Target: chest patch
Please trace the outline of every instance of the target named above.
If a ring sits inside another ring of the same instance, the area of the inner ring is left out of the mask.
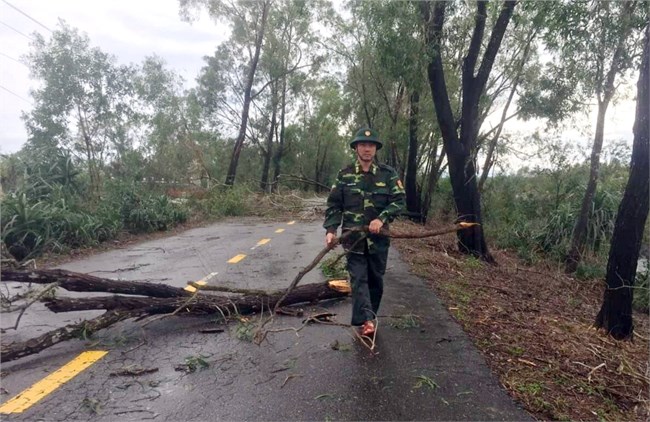
[[[385,187],[386,185],[386,183],[384,182],[376,182],[375,185],[379,187]]]

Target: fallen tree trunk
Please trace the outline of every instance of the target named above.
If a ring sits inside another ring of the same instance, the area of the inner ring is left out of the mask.
[[[212,314],[222,312],[227,315],[232,314],[249,314],[259,312],[264,309],[273,308],[284,291],[261,296],[256,294],[237,297],[231,297],[206,294],[199,294],[188,303],[188,298],[156,298],[113,296],[86,298],[57,298],[45,300],[45,306],[52,311],[57,313],[62,312],[105,309],[103,310],[140,310],[151,315],[172,312],[184,304],[184,308],[179,314],[185,313],[198,314]],[[313,302],[343,297],[347,295],[329,287],[327,283],[317,283],[313,284],[307,284],[293,290],[283,301],[283,305],[292,305],[300,303]]]
[[[100,330],[108,327],[122,320],[128,319],[140,315],[137,311],[124,312],[118,311],[109,311],[98,317],[77,324],[73,324],[45,333],[38,337],[22,342],[15,342],[0,346],[0,361],[4,363],[10,361],[26,356],[37,353],[58,343],[74,338],[80,338],[87,337]]]
[[[16,342],[0,346],[0,361],[6,362],[39,352],[58,343],[74,338],[83,338],[120,321],[136,317],[160,314],[170,314],[179,311],[177,315],[190,314],[194,315],[217,314],[227,317],[233,315],[247,315],[273,308],[284,292],[261,294],[257,290],[252,294],[237,296],[220,296],[200,292],[189,298],[185,290],[168,286],[163,286],[182,291],[183,297],[157,297],[123,296],[118,295],[89,298],[56,298],[44,300],[45,306],[53,312],[65,312],[103,309],[107,311],[99,317],[53,330],[38,337],[22,342]],[[283,300],[285,305],[319,301],[344,297],[348,294],[332,288],[326,283],[316,283],[302,286],[294,291]],[[74,283],[67,283],[62,274],[58,274],[57,279],[63,287],[71,287],[76,291],[115,291],[109,284],[114,280],[103,279],[78,273],[66,272],[73,277]],[[43,283],[53,279],[51,270],[24,271],[3,272],[3,281],[18,281],[27,282],[37,280]],[[119,281],[119,290],[139,295],[152,291],[150,288],[142,288],[146,283],[141,282]],[[98,286],[105,286],[105,290],[98,290]],[[155,290],[159,294],[165,290]]]
[[[0,275],[2,281],[26,282],[40,284],[48,284],[57,282],[63,288],[70,291],[85,292],[102,292],[137,295],[166,298],[177,297],[186,297],[191,294],[183,289],[163,284],[151,283],[139,281],[131,281],[117,280],[102,278],[86,274],[73,272],[60,269],[24,271],[8,269],[2,269]]]

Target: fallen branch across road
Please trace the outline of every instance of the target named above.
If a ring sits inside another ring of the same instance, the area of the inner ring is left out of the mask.
[[[285,297],[295,288],[302,278],[318,264],[330,250],[334,249],[339,244],[348,237],[354,233],[369,233],[368,226],[354,228],[348,229],[334,242],[323,249],[319,253],[309,265],[299,272],[287,289],[285,295],[278,300],[275,306],[273,313],[277,312],[278,309],[284,302]],[[469,223],[461,222],[450,227],[434,230],[411,232],[400,232],[390,231],[384,228],[381,229],[379,235],[391,238],[398,238],[413,239],[439,236],[445,234],[454,232],[472,227],[479,224],[475,223]]]
[[[322,258],[342,240],[356,232],[367,232],[367,227],[347,231],[337,241],[323,249],[312,262],[297,274],[288,288],[284,291],[268,292],[257,290],[222,288],[208,288],[198,283],[188,283],[197,289],[193,294],[184,289],[167,285],[137,281],[113,280],[59,269],[53,270],[24,270],[2,269],[0,276],[1,282],[14,282],[57,285],[66,290],[78,292],[97,292],[112,293],[114,295],[82,298],[56,297],[45,298],[38,296],[48,309],[56,313],[75,311],[106,310],[104,314],[92,319],[53,330],[30,340],[0,345],[0,361],[6,362],[39,352],[60,342],[74,338],[83,338],[123,320],[134,318],[140,319],[155,315],[159,318],[170,316],[219,314],[225,319],[234,316],[261,313],[272,308],[271,318],[262,323],[255,336],[259,340],[265,337],[261,329],[283,305],[292,305],[345,297],[350,293],[326,282],[297,286],[301,279],[318,264]],[[394,238],[421,238],[441,235],[470,227],[465,223],[460,223],[452,227],[440,230],[409,233],[382,231],[382,235]],[[217,295],[207,290],[225,291],[230,295]]]
[[[346,231],[331,244],[322,249],[310,264],[298,273],[287,289],[284,294],[276,303],[270,316],[261,322],[254,336],[255,343],[260,344],[266,337],[264,330],[264,326],[270,322],[280,307],[284,304],[286,299],[296,287],[303,277],[317,265],[327,254],[331,250],[354,233],[361,233],[365,234],[369,233],[369,226],[363,226],[344,230]],[[381,229],[379,235],[391,238],[400,238],[411,239],[433,237],[466,229],[478,225],[477,223],[472,223],[460,222],[450,227],[434,230],[407,232],[401,232],[391,231],[384,228]]]
[[[285,296],[283,291],[261,294],[260,290],[251,290],[237,289],[238,295],[224,296],[206,293],[200,291],[193,300],[187,301],[192,295],[183,289],[165,285],[133,281],[113,280],[62,270],[32,270],[28,271],[2,270],[1,277],[3,282],[13,281],[39,283],[59,282],[61,287],[80,292],[126,292],[137,296],[117,295],[83,298],[73,298],[59,297],[42,300],[47,308],[55,313],[75,311],[102,310],[108,311],[99,317],[53,330],[38,337],[22,342],[4,344],[0,345],[0,361],[6,362],[39,352],[60,342],[74,338],[83,338],[123,320],[172,313],[182,308],[176,315],[200,315],[217,314],[225,316],[254,314],[275,306],[279,298]],[[348,294],[329,287],[328,283],[316,283],[303,285],[284,298],[285,305],[319,301],[344,297]]]

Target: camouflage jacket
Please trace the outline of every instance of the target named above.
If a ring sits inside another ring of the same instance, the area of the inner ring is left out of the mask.
[[[328,197],[324,228],[329,232],[336,233],[338,226],[342,224],[343,232],[348,228],[366,225],[378,217],[384,224],[387,229],[389,224],[404,209],[404,190],[395,170],[387,165],[373,163],[369,171],[364,173],[359,163],[357,162],[340,171]],[[390,243],[389,238],[382,236],[369,234],[365,241],[358,242],[352,251],[364,253],[366,242],[370,253],[386,250]],[[342,245],[348,250],[359,238],[360,234],[352,234]]]

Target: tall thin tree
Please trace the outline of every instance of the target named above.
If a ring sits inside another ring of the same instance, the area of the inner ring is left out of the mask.
[[[595,325],[604,329],[616,339],[629,339],[633,333],[632,306],[633,292],[638,258],[649,207],[650,148],[649,144],[650,120],[650,95],[649,91],[650,79],[649,53],[650,47],[650,26],[646,26],[644,48],[637,87],[637,99],[634,129],[634,138],[629,178],[617,215],[608,261],[606,279],[606,287],[601,308],[596,318]]]

